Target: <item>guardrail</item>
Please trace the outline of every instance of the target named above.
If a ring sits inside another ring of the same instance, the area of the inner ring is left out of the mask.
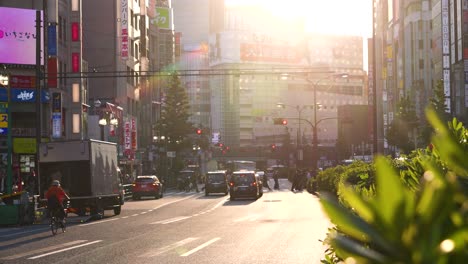
[[[127,200],[131,198],[132,198],[133,193],[132,192],[132,184],[125,184],[121,185],[123,186],[125,193],[124,199]]]

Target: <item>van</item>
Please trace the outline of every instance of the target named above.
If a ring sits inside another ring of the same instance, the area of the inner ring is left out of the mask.
[[[217,171],[211,171],[207,173],[205,180],[205,196],[207,196],[211,193],[224,193],[224,195],[227,195],[229,191],[228,182],[227,172],[224,170],[221,170]]]

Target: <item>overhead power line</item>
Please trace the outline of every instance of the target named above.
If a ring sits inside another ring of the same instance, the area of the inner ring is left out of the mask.
[[[333,73],[333,71],[325,70],[325,68],[280,68],[274,68],[240,69],[231,68],[229,69],[197,69],[179,70],[171,72],[163,71],[137,71],[133,72],[123,71],[113,71],[69,72],[54,73],[54,77],[63,78],[108,78],[131,77],[166,77],[174,75],[179,76],[225,76],[256,75],[264,75],[293,76],[302,75],[325,74]],[[47,79],[47,73],[44,79]]]

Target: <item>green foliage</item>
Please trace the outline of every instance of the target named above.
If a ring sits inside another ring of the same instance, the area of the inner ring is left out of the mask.
[[[320,200],[325,211],[337,228],[331,231],[326,241],[331,245],[334,253],[328,253],[327,257],[335,254],[340,259],[354,261],[354,263],[465,263],[468,258],[467,244],[468,240],[468,209],[466,188],[460,183],[468,177],[468,165],[465,160],[468,155],[467,130],[455,119],[446,126],[438,117],[435,111],[429,110],[426,115],[437,133],[432,140],[435,148],[411,153],[409,160],[403,160],[398,164],[382,157],[376,159],[375,196],[358,193],[355,187],[345,185],[338,191],[349,207],[343,206],[334,195],[320,194]]]
[[[410,133],[413,133],[413,129],[417,127],[418,124],[416,122],[417,118],[413,103],[409,97],[405,97],[400,100],[397,105],[398,109],[396,113],[395,118],[391,123],[388,130],[386,138],[387,138],[389,144],[397,147],[405,153],[409,153],[414,145],[410,138]]]
[[[180,151],[185,148],[191,147],[187,140],[187,136],[194,133],[192,124],[188,121],[189,117],[189,107],[188,98],[185,89],[181,86],[180,77],[176,74],[172,74],[170,77],[170,81],[167,89],[165,92],[165,98],[160,119],[156,125],[158,133],[165,136],[169,139],[168,144],[170,150]]]
[[[164,90],[165,95],[161,112],[161,117],[156,124],[156,130],[159,135],[164,135],[166,138],[165,146],[167,146],[167,151],[176,151],[176,158],[172,160],[171,172],[175,173],[184,168],[184,162],[181,154],[185,151],[192,149],[192,143],[188,135],[194,134],[194,129],[192,125],[188,120],[190,115],[188,98],[184,87],[182,87],[179,76],[175,73],[170,76],[168,87]]]
[[[445,122],[448,121],[447,108],[446,101],[443,84],[443,80],[439,80],[436,85],[433,91],[433,97],[429,101],[430,105],[434,110],[437,115],[441,118],[441,120]],[[428,145],[434,132],[433,127],[428,124],[424,124],[420,132],[420,136],[421,140],[424,144]]]

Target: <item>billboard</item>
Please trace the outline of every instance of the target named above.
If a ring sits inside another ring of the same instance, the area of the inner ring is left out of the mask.
[[[36,17],[36,10],[0,7],[0,63],[9,64],[13,64],[36,65],[36,38],[37,40],[35,23]],[[44,63],[43,58],[45,56],[41,56],[41,66]],[[43,50],[43,41],[41,41],[41,50]],[[42,19],[42,12],[41,14],[41,21]]]
[[[159,29],[163,29],[170,30],[172,29],[172,9],[164,7],[156,7],[155,18],[151,20],[151,23],[156,25]]]

